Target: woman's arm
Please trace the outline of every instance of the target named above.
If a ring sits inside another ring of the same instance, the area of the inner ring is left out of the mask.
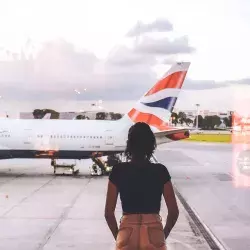
[[[164,184],[164,189],[163,194],[168,210],[168,214],[166,224],[164,228],[165,237],[166,239],[174,226],[177,220],[179,215],[179,211],[175,196],[175,195],[171,181],[169,181]]]
[[[118,232],[118,227],[117,222],[115,216],[115,210],[117,201],[118,193],[117,187],[110,181],[108,183],[107,195],[106,197],[105,214],[105,218],[110,229],[115,239],[116,239]]]

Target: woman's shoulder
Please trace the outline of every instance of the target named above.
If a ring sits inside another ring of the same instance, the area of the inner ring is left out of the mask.
[[[124,167],[128,165],[128,162],[119,162],[121,163],[116,163],[113,167],[112,169],[119,170],[123,169]]]
[[[150,162],[151,166],[159,169],[164,169],[167,167],[163,164],[158,162],[156,163],[151,162],[151,164]]]
[[[163,164],[161,163],[152,163],[152,167],[157,169],[161,174],[169,174],[168,168]]]

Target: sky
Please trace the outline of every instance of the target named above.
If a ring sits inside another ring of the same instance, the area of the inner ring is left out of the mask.
[[[110,0],[102,1],[98,0],[41,0],[0,0],[0,114],[6,112],[11,116],[16,116],[21,111],[31,111],[35,108],[52,108],[59,111],[70,111],[90,108],[90,103],[101,99],[105,109],[117,112],[126,112],[170,67],[176,61],[190,61],[191,65],[176,105],[180,109],[195,109],[195,104],[199,102],[201,109],[220,110],[245,109],[250,103],[250,73],[248,60],[250,56],[250,35],[249,31],[250,15],[250,2],[246,0],[212,0],[208,1],[192,0],[151,1],[133,0],[120,1]]]

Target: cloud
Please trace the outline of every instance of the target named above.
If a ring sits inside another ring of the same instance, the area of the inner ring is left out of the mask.
[[[171,41],[166,38],[156,39],[144,37],[140,43],[129,47],[124,45],[116,46],[105,60],[101,60],[92,52],[85,50],[77,50],[73,44],[61,39],[45,42],[35,56],[27,56],[22,53],[13,57],[11,61],[4,61],[0,62],[0,94],[11,100],[31,100],[29,101],[56,99],[94,99],[98,98],[117,99],[139,98],[156,80],[156,75],[153,69],[163,57],[170,62],[172,54],[185,53],[189,53],[190,49],[187,38],[181,38]],[[156,31],[161,32],[170,31],[174,30],[172,24],[166,19],[158,19],[148,24],[140,23],[140,32],[145,33]],[[81,93],[86,87],[87,92],[76,97],[74,89],[78,89]],[[137,25],[132,30],[138,31]],[[128,32],[132,36],[132,31]]]
[[[106,63],[108,63],[114,66],[133,66],[141,64],[154,65],[156,64],[156,57],[153,55],[146,54],[142,53],[137,53],[132,49],[125,46],[118,46],[108,58]]]
[[[150,32],[164,32],[171,31],[173,30],[173,26],[167,19],[159,18],[152,22],[147,24],[140,21],[127,33],[127,37],[135,37],[142,34]]]
[[[21,58],[10,61],[2,61],[0,64],[0,83],[1,87],[17,87],[20,85],[25,89],[56,91],[64,88],[68,89],[68,87],[72,88],[80,83],[84,84],[88,84],[88,80],[93,75],[95,64],[99,62],[97,58],[93,53],[86,51],[76,51],[73,45],[63,40],[57,40],[44,43],[42,49],[39,51],[34,59],[30,58]]]
[[[138,53],[134,53],[132,49],[124,46],[118,46],[105,61],[99,60],[93,53],[86,51],[77,51],[73,45],[63,40],[58,40],[45,43],[34,59],[27,59],[23,58],[18,60],[6,61],[1,62],[0,67],[0,94],[9,100],[18,100],[22,101],[27,100],[33,101],[42,100],[47,101],[51,99],[79,100],[86,99],[90,100],[103,98],[108,99],[118,99],[138,96],[133,94],[135,87],[139,84],[147,87],[155,77],[155,73],[152,71],[151,67],[156,64],[156,58],[151,55],[145,55]],[[88,92],[78,95],[73,90],[77,88],[81,92],[86,88]]]
[[[216,82],[212,80],[194,80],[187,78],[186,79],[183,85],[183,90],[204,90],[220,88],[224,87],[228,87],[230,85],[225,82]]]
[[[168,56],[168,57],[163,59],[163,60],[160,61],[161,64],[166,65],[171,65],[176,62],[176,58],[175,60],[174,56]]]
[[[187,37],[182,37],[171,40],[167,37],[158,39],[144,36],[139,43],[129,47],[124,45],[116,46],[105,60],[101,60],[92,52],[85,50],[78,50],[71,44],[64,40],[56,40],[44,43],[34,58],[29,57],[19,56],[11,61],[4,61],[0,62],[0,95],[4,96],[6,100],[32,101],[67,100],[92,100],[96,99],[113,100],[134,100],[140,98],[157,80],[157,76],[153,68],[159,63],[165,65],[169,65],[175,62],[176,55],[188,53],[192,53],[195,50],[190,45]],[[213,81],[202,81],[186,79],[183,89],[189,90],[210,89],[228,86],[228,82],[217,83]],[[143,26],[144,32],[173,30],[167,20],[159,19],[154,22]],[[78,96],[73,90],[77,89],[82,93]],[[244,78],[241,82],[245,84],[249,81]],[[86,87],[87,91],[83,92]]]
[[[242,85],[240,84],[245,85],[250,85],[250,78],[245,78],[243,79],[236,80],[230,81],[226,81],[227,84],[239,84]]]
[[[34,62],[34,69],[33,73],[35,78],[38,79],[38,84],[41,83],[45,84],[49,82],[49,87],[58,89],[58,84],[62,87],[81,84],[88,85],[88,80],[93,74],[95,65],[99,62],[98,58],[92,53],[87,51],[76,51],[73,45],[63,40],[58,40],[60,41],[55,41],[44,44],[43,48],[38,54]]]
[[[231,81],[222,81],[204,80],[194,80],[187,78],[184,83],[183,88],[185,90],[199,90],[214,89],[226,87],[241,86],[246,85],[250,86],[250,79],[243,79]]]
[[[189,45],[187,37],[183,37],[177,38],[171,41],[167,38],[156,39],[150,38],[147,37],[142,40],[142,42],[135,47],[135,51],[140,52],[147,54],[169,55],[178,54],[187,54],[191,53],[195,51],[195,49]]]

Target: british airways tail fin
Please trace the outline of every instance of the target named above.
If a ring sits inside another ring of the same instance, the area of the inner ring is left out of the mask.
[[[168,71],[150,90],[145,93],[135,105],[121,120],[125,122],[129,125],[138,122],[144,122],[151,126],[151,127],[155,132],[160,131],[164,131],[169,129],[169,124],[172,112],[183,84],[191,62],[176,62]]]

